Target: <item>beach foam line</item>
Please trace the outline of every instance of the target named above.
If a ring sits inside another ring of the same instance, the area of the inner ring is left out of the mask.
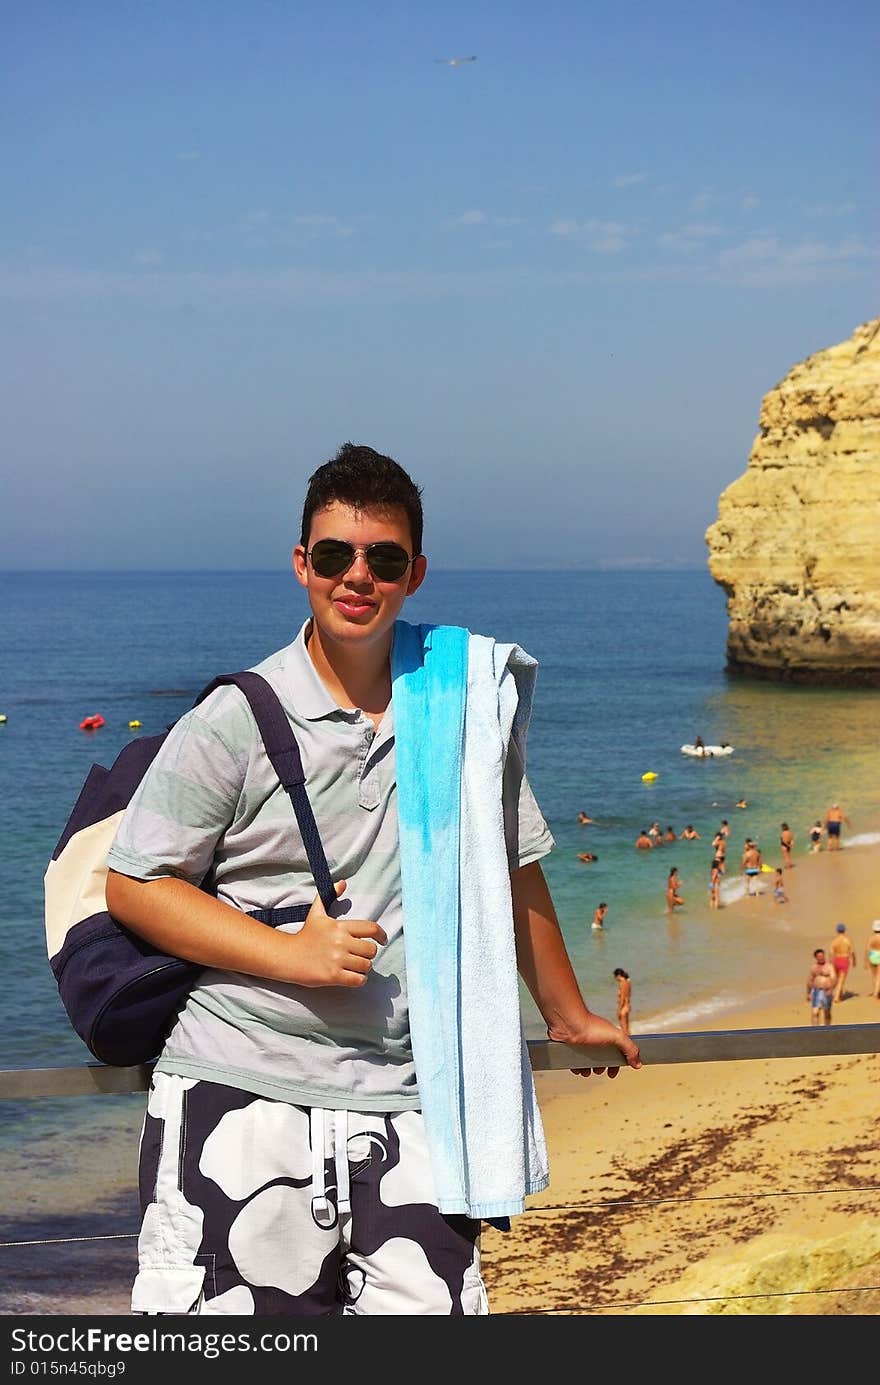
[[[844,848],[853,847],[860,847],[876,845],[880,842],[880,832],[868,832],[852,836],[842,843]]]

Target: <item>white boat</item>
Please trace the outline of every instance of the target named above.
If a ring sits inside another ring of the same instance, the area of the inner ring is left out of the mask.
[[[681,746],[681,753],[690,756],[700,758],[710,758],[729,755],[733,753],[734,747],[726,743],[721,745],[710,745],[698,746],[691,744],[685,744]]]

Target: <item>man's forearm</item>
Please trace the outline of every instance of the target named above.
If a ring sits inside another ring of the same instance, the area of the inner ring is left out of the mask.
[[[548,886],[538,862],[511,873],[517,963],[519,972],[547,1025],[552,1037],[564,1038],[578,1032],[590,1012],[584,1001],[556,916]]]
[[[291,965],[290,935],[282,934],[190,884],[172,876],[144,882],[111,870],[108,875],[106,893],[108,908],[115,918],[154,946],[171,955],[203,965],[278,980],[290,979]]]

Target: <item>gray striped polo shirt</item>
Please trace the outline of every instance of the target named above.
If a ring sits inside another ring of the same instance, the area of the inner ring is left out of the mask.
[[[333,879],[345,879],[353,916],[378,921],[387,934],[365,986],[310,988],[209,968],[200,975],[165,1045],[157,1070],[234,1086],[301,1105],[369,1111],[404,1110],[419,1104],[409,1030],[401,903],[392,701],[376,730],[362,711],[339,708],[315,671],[306,647],[307,619],[294,642],[254,667],[272,684],[289,717],[302,754],[307,790]],[[310,904],[316,891],[292,805],[267,759],[249,704],[237,688],[225,686],[183,716],[170,731],[127,808],[107,859],[111,868],[144,881],[173,875],[197,886],[212,870],[218,898],[244,911]],[[503,783],[505,833],[511,869],[537,860],[551,850],[554,842],[528,784],[518,752],[511,743]],[[302,924],[282,925],[294,933]]]

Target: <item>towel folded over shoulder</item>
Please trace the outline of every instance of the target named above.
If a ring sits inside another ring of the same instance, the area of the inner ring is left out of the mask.
[[[417,1077],[439,1210],[479,1218],[501,1218],[524,1211],[524,1197],[548,1186],[547,1153],[522,1024],[502,801],[503,764],[512,738],[524,760],[537,664],[523,649],[452,626],[396,622],[392,654],[392,677],[404,930],[410,1024]]]

